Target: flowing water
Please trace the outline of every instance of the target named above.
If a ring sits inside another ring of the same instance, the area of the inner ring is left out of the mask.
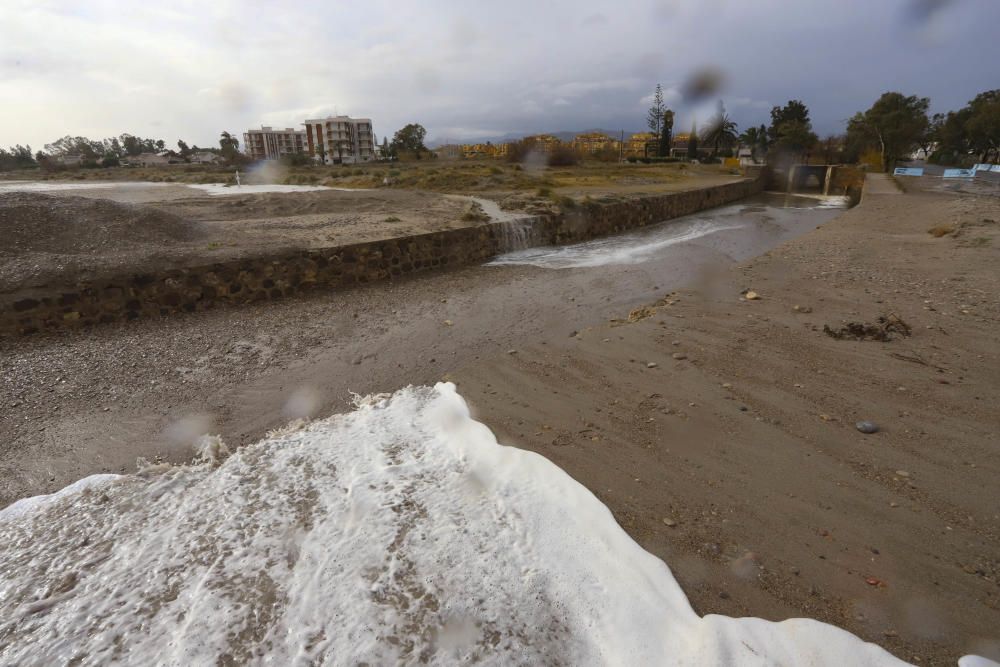
[[[781,223],[781,219],[801,215],[800,211],[807,210],[818,225],[848,207],[850,201],[845,197],[811,197],[776,195],[767,194],[744,200],[739,203],[712,209],[649,226],[635,231],[564,246],[521,247],[491,260],[490,265],[511,265],[522,264],[552,269],[589,268],[615,264],[638,264],[658,258],[669,247],[728,230],[751,230]]]

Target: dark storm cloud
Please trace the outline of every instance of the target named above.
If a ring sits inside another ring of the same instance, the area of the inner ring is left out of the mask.
[[[205,144],[216,140],[220,130],[239,131],[255,124],[294,125],[312,114],[337,112],[373,117],[377,135],[388,134],[409,121],[425,124],[431,137],[461,140],[515,133],[593,128],[640,130],[655,83],[663,83],[669,105],[678,111],[678,127],[686,127],[693,114],[707,114],[720,96],[741,127],[767,121],[769,107],[796,97],[809,104],[819,134],[842,131],[844,120],[889,89],[931,97],[933,111],[959,107],[979,91],[997,86],[995,59],[981,55],[1000,22],[1000,3],[989,0],[817,0],[793,3],[776,0],[672,0],[541,3],[526,0],[475,4],[440,0],[410,5],[388,1],[335,3],[314,1],[276,5],[238,1],[147,3],[106,2],[89,5],[87,12],[67,12],[60,2],[8,0],[1,10],[6,35],[0,50],[0,145],[28,141],[38,146],[66,133],[103,135],[124,131],[157,133]],[[722,85],[692,108],[682,94],[694,75],[709,67],[723,73]]]

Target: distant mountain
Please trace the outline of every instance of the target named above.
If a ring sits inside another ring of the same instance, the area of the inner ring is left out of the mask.
[[[595,128],[576,131],[569,131],[518,133],[513,132],[502,135],[461,140],[446,138],[435,138],[427,143],[428,147],[433,149],[447,144],[502,143],[516,141],[526,136],[531,136],[537,134],[549,134],[564,142],[568,142],[580,134],[598,132],[606,134],[614,138],[620,138],[623,130],[608,130]],[[625,130],[624,134],[627,139],[631,135],[645,130],[634,131],[630,130]]]

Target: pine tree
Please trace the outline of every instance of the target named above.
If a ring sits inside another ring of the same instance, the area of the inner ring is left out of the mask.
[[[655,90],[652,106],[649,108],[647,116],[647,124],[657,141],[659,140],[660,136],[663,119],[663,115],[666,110],[663,103],[663,95],[662,86],[658,83]]]
[[[688,159],[697,159],[698,155],[698,137],[696,125],[696,121],[693,121],[688,144]]]

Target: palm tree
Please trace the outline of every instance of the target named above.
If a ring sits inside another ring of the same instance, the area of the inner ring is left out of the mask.
[[[720,100],[718,104],[718,109],[716,114],[712,119],[709,125],[703,132],[702,137],[704,141],[713,145],[713,156],[717,156],[721,145],[735,143],[738,138],[737,132],[738,128],[736,123],[726,114],[723,102]]]
[[[750,127],[740,135],[739,139],[742,145],[749,147],[751,151],[751,159],[756,163],[758,149],[761,148],[763,143],[766,139],[766,128],[762,136],[762,130],[763,126],[759,127]]]

